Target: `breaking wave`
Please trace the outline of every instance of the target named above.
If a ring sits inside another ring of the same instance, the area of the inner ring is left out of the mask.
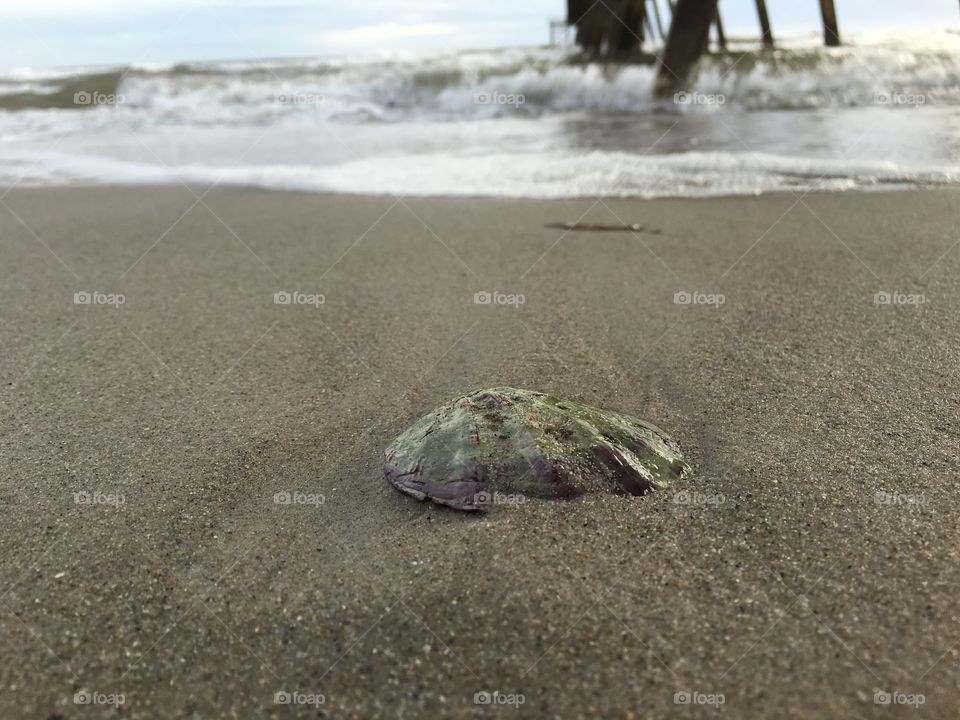
[[[677,98],[654,102],[650,94],[656,68],[651,65],[590,63],[560,49],[526,48],[383,57],[351,57],[179,63],[165,66],[96,67],[13,71],[0,75],[0,181],[8,184],[213,182],[331,192],[425,195],[502,195],[531,197],[713,195],[821,188],[830,190],[960,182],[960,33],[942,30],[921,36],[856,38],[842,48],[821,48],[816,37],[794,40],[786,50],[762,51],[742,46],[727,54],[706,57],[692,86]]]
[[[221,108],[262,120],[262,104],[289,97],[286,110],[309,112],[329,118],[352,112],[362,119],[381,121],[408,119],[411,115],[465,119],[517,112],[529,115],[576,110],[633,111],[649,109],[654,67],[641,65],[602,65],[581,61],[563,50],[509,49],[497,51],[452,53],[422,57],[298,59],[196,63],[180,63],[164,67],[85,68],[40,74],[23,71],[0,76],[0,109],[15,111],[33,108],[88,110],[96,103],[75,101],[75,96],[120,96],[131,111],[163,109],[166,121],[204,120],[204,109]],[[960,34],[944,31],[880,43],[863,40],[841,48],[797,47],[772,51],[746,50],[706,57],[695,87],[705,94],[722,95],[726,103],[756,109],[872,106],[885,95],[923,98],[922,102],[935,105],[960,105]],[[523,97],[522,103],[482,102],[498,94]]]

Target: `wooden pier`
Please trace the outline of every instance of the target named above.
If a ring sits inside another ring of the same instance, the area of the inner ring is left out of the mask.
[[[658,58],[659,66],[654,87],[654,97],[665,98],[685,88],[701,56],[708,50],[711,26],[715,27],[718,49],[726,51],[726,38],[721,17],[719,0],[567,0],[567,24],[576,28],[576,43],[589,59],[627,59],[642,56],[644,43],[648,37],[654,40],[654,30],[664,39],[664,33],[660,2],[665,2],[671,15],[663,49]],[[841,45],[840,34],[834,0],[819,0],[825,45],[833,47]],[[760,30],[759,41],[765,49],[775,48],[775,42],[765,0],[755,0]]]

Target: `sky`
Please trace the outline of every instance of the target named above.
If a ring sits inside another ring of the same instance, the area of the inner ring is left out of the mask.
[[[383,53],[453,48],[477,48],[544,44],[548,36],[548,21],[565,18],[566,0],[486,0],[477,4],[452,0],[240,0],[0,0],[0,68],[103,64],[155,64],[189,60]],[[960,11],[956,0],[835,0],[841,32],[887,28],[960,27]],[[775,35],[820,29],[818,0],[766,0]],[[757,34],[755,0],[721,0],[720,7],[728,35]],[[659,2],[665,12],[666,0]]]

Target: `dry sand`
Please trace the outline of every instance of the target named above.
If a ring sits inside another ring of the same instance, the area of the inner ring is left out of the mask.
[[[342,197],[218,188],[198,202],[185,188],[77,188],[10,191],[0,209],[3,375],[0,451],[0,716],[5,718],[514,717],[953,718],[960,712],[960,581],[958,489],[960,318],[957,192],[939,191],[694,200],[524,201]],[[697,469],[693,480],[654,496],[503,506],[483,518],[415,502],[382,481],[382,450],[421,414],[467,389],[506,384],[546,391],[652,420],[681,441]],[[544,225],[582,219],[642,224],[640,233],[570,232]],[[920,710],[874,704],[876,691],[925,696]],[[274,304],[278,290],[324,294],[323,306]],[[524,697],[521,707],[476,705],[473,694],[485,690]],[[674,304],[677,291],[724,294],[721,307]],[[524,294],[522,306],[474,304],[477,291]],[[122,707],[75,705],[77,692],[124,695]],[[925,305],[874,305],[875,292],[925,295]],[[123,306],[73,304],[82,291],[125,295]],[[723,696],[723,707],[674,704],[678,691]],[[276,692],[323,694],[318,706],[274,704]],[[279,491],[297,491],[302,504],[275,504]]]

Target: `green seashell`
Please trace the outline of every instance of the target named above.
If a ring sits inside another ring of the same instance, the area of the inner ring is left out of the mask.
[[[427,414],[396,439],[385,452],[384,476],[400,492],[466,511],[488,510],[501,495],[549,499],[572,499],[584,494],[604,492],[620,495],[642,495],[688,476],[692,470],[682,457],[679,446],[655,426],[635,418],[529,390],[500,387],[468,393]]]

